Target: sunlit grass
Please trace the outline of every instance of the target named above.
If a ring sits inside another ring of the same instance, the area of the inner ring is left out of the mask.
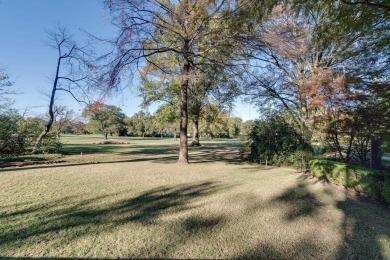
[[[390,211],[387,206],[347,199],[344,193],[286,168],[275,168],[267,170],[256,165],[243,163],[238,160],[236,146],[229,148],[229,142],[211,142],[190,150],[192,164],[185,166],[176,164],[178,144],[168,140],[160,145],[155,139],[130,143],[132,147],[114,149],[110,152],[86,154],[82,157],[94,156],[103,158],[99,164],[85,162],[81,166],[74,163],[2,169],[0,175],[0,257],[75,258],[239,258],[316,259],[390,259]],[[64,157],[81,157],[78,153]],[[107,162],[111,158],[119,162]]]

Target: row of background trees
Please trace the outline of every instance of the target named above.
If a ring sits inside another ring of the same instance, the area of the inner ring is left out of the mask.
[[[60,138],[62,134],[100,134],[107,140],[110,136],[167,137],[171,137],[176,140],[179,127],[178,114],[179,110],[171,110],[168,106],[164,106],[158,109],[153,115],[146,111],[142,110],[129,117],[124,114],[119,107],[98,102],[95,102],[84,109],[82,115],[80,115],[64,106],[54,107],[54,114],[52,128],[45,137],[39,147],[39,152],[47,153],[60,152],[61,146]],[[0,111],[0,155],[7,155],[24,154],[30,152],[34,147],[36,139],[45,127],[51,115],[46,115],[35,117],[29,117],[19,114],[15,109],[4,109]],[[204,114],[200,121],[199,135],[212,139],[215,138],[234,138],[239,135],[242,122],[240,118],[230,116],[228,112],[222,110],[215,105],[209,106],[209,112]]]

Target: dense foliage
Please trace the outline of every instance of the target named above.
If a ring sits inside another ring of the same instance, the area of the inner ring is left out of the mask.
[[[381,199],[390,202],[390,174],[384,172],[361,167],[354,166],[343,163],[326,160],[312,160],[310,163],[310,169],[312,174],[317,177],[339,185],[356,190],[376,199]]]
[[[0,114],[0,156],[24,154],[30,152],[33,147],[35,139],[41,132],[44,125],[44,120],[37,118],[24,118],[16,113],[15,111],[10,111]],[[62,146],[60,141],[56,137],[55,132],[50,132],[43,140],[38,147],[38,153],[56,153],[60,152]]]
[[[280,115],[273,115],[263,120],[259,120],[255,121],[252,129],[248,136],[249,142],[248,144],[250,148],[250,159],[254,161],[267,161],[271,164],[281,165],[282,164],[291,163],[291,156],[297,149],[300,144],[301,137],[297,131],[287,123],[284,117]]]
[[[89,121],[88,127],[91,132],[103,134],[105,139],[107,140],[109,134],[119,133],[122,128],[123,130],[125,114],[121,110],[118,106],[108,105],[98,101],[99,102],[95,102],[84,109],[83,114]]]

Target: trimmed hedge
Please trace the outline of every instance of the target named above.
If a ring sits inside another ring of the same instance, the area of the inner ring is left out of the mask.
[[[315,159],[317,160],[311,160],[309,164],[311,173],[315,176],[321,179],[324,179],[332,183],[339,184],[365,194],[368,196],[373,198],[390,202],[390,174],[382,171],[374,170],[362,167],[350,165],[343,163],[325,160]]]

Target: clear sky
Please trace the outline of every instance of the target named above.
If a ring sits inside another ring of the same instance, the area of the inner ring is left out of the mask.
[[[14,87],[22,93],[14,97],[16,108],[23,109],[30,107],[28,115],[42,114],[47,110],[48,100],[42,93],[51,88],[51,83],[49,79],[53,77],[56,64],[56,52],[44,44],[47,35],[46,30],[51,30],[58,24],[65,25],[74,36],[77,41],[82,40],[84,36],[82,30],[98,36],[107,36],[116,33],[109,21],[109,15],[99,0],[0,0],[0,68],[4,68],[11,77],[15,83]],[[138,96],[136,81],[135,85],[121,95],[104,102],[120,106],[126,115],[130,116],[139,111],[141,100]],[[233,114],[245,120],[257,118],[258,114],[255,108],[237,101]],[[57,103],[73,108],[76,111],[81,111],[83,107],[63,93]]]

